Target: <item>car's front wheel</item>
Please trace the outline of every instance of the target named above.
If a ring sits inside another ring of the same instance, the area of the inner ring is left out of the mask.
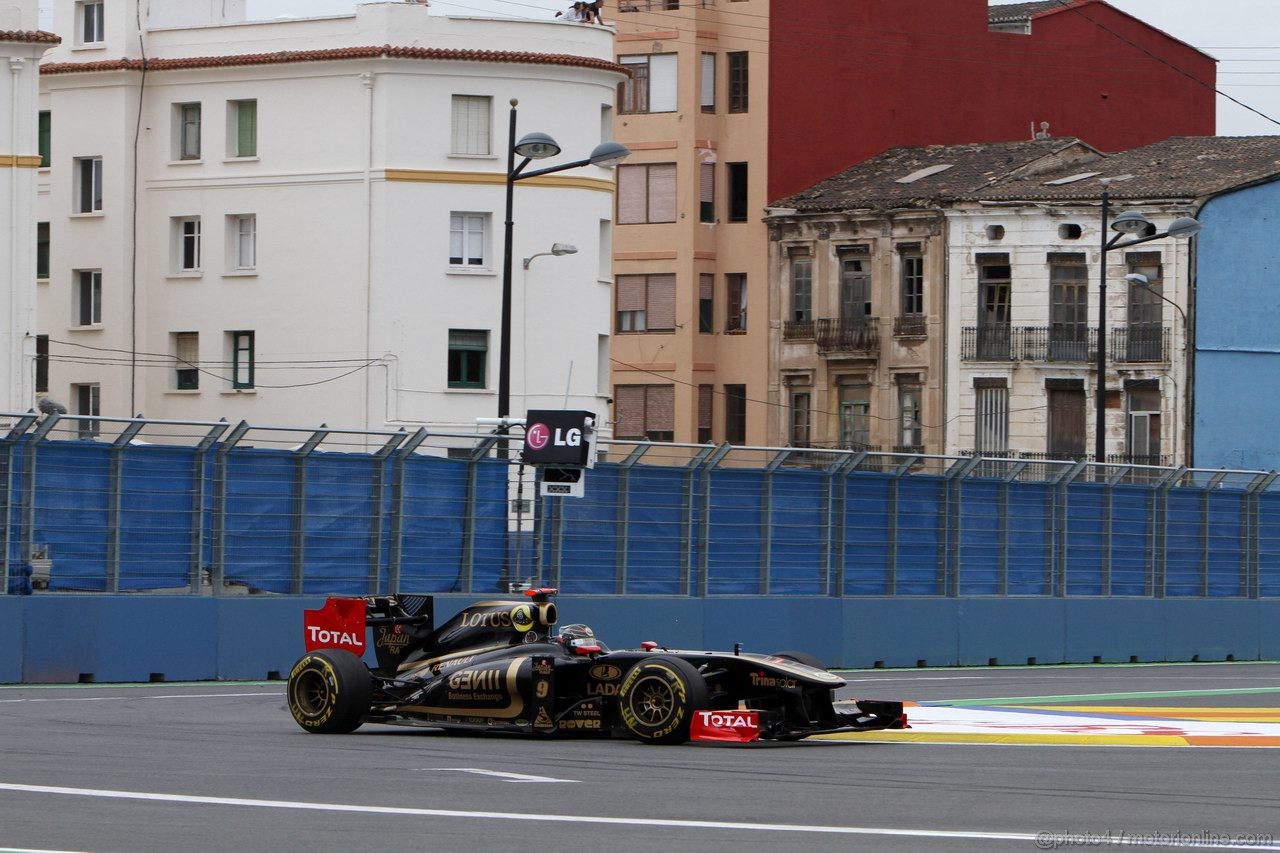
[[[619,692],[620,713],[624,724],[630,733],[642,742],[656,744],[678,744],[688,741],[690,726],[695,712],[709,707],[709,692],[704,679],[695,667],[683,659],[666,656],[658,656],[639,663],[629,671]]]
[[[360,726],[371,705],[372,682],[367,666],[358,658],[346,650],[328,649],[308,653],[298,660],[290,673],[287,690],[287,702],[294,719],[304,730],[315,733],[340,734],[352,732]]]

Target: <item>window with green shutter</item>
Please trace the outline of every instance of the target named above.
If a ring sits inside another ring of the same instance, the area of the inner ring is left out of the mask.
[[[449,331],[448,369],[448,388],[484,388],[486,377],[486,361],[488,345],[488,332],[481,330],[466,330],[454,329]]]
[[[50,166],[51,143],[51,111],[40,111],[38,118],[38,150],[41,158],[40,167],[45,168]]]
[[[240,100],[229,102],[229,123],[232,130],[230,157],[257,157],[257,100]]]

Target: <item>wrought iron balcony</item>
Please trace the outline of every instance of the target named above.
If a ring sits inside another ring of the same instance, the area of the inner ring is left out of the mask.
[[[961,360],[966,361],[1021,361],[1055,363],[1093,363],[1097,356],[1097,327],[1061,326],[1027,327],[997,326],[989,327],[963,327],[961,331]],[[1169,363],[1170,329],[1162,326],[1120,326],[1109,330],[1108,360],[1116,363],[1133,362]]]
[[[895,317],[893,333],[895,336],[908,337],[922,337],[927,336],[927,330],[926,317],[921,314],[912,314]]]
[[[858,319],[820,319],[815,322],[815,338],[820,352],[878,352],[880,347],[878,320],[873,317]]]
[[[783,327],[783,339],[787,341],[810,341],[814,340],[815,332],[815,324],[813,320],[806,320],[802,321],[785,321]]]

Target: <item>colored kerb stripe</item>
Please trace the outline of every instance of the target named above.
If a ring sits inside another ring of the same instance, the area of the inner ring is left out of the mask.
[[[418,182],[460,184],[505,185],[506,174],[486,172],[461,172],[433,170],[386,169],[384,178],[390,182]],[[614,192],[615,186],[614,181],[585,177],[546,175],[520,181],[520,186],[535,186],[580,189],[610,193]]]
[[[1213,689],[1147,692],[1083,694],[1046,696],[1003,697],[956,700],[932,700],[921,703],[930,706],[961,707],[974,706],[1029,705],[1059,704],[1069,702],[1101,701],[1106,702],[1132,699],[1189,697],[1200,696],[1221,696],[1280,693],[1280,687],[1261,687],[1259,688]]]
[[[38,155],[12,155],[0,154],[0,168],[40,168],[43,159]]]
[[[1074,714],[1102,714],[1110,716],[1130,716],[1144,718],[1207,721],[1252,722],[1280,723],[1280,709],[1272,708],[1175,707],[1163,706],[1098,706],[1060,705],[1056,706],[1018,706],[1027,710],[1066,712]]]
[[[1189,737],[1166,735],[1109,735],[1034,733],[963,733],[896,731],[876,731],[817,735],[810,739],[819,740],[905,742],[956,744],[1014,744],[1047,745],[1104,746],[1189,746]],[[1230,739],[1232,745],[1246,745],[1242,739]]]

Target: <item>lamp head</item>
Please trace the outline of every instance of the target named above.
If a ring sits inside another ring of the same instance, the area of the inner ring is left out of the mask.
[[[578,249],[575,245],[566,243],[554,243],[551,248],[551,254],[555,256],[561,256],[578,253]]]
[[[1150,220],[1139,211],[1133,210],[1120,213],[1112,220],[1111,228],[1116,231],[1127,235],[1140,236],[1145,231],[1152,227]]]
[[[533,132],[524,135],[517,143],[514,150],[518,155],[531,159],[542,159],[554,156],[560,153],[561,149],[557,142],[550,135],[540,132]]]
[[[1190,217],[1182,217],[1173,221],[1167,230],[1167,235],[1177,238],[1188,238],[1198,233],[1203,227],[1199,221]]]
[[[590,156],[590,162],[594,165],[607,168],[617,165],[631,153],[626,146],[614,141],[600,143],[594,148]]]
[[[1124,276],[1124,279],[1132,285],[1145,288],[1150,288],[1150,281],[1147,275],[1139,273],[1131,273]]]

